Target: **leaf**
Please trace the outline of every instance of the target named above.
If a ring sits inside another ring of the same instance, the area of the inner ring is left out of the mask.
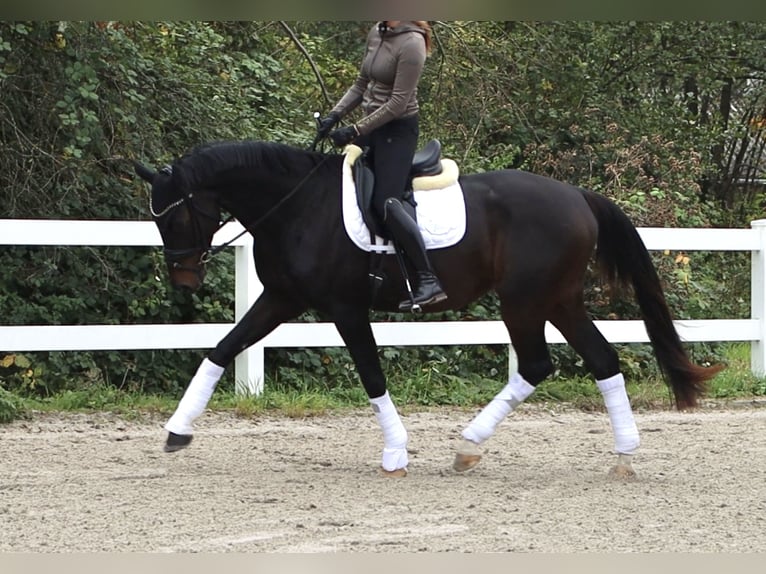
[[[15,365],[23,369],[27,369],[31,366],[31,362],[26,356],[22,355],[16,355],[15,358]]]
[[[15,359],[15,355],[11,354],[12,355],[5,355],[0,361],[0,366],[4,367],[5,368],[9,367],[14,364]]]

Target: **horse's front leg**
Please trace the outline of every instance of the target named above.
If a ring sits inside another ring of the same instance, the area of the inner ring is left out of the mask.
[[[222,339],[211,353],[203,360],[188,386],[174,413],[163,428],[169,432],[164,449],[167,452],[174,452],[189,445],[193,437],[193,421],[203,413],[226,367],[230,365],[238,354],[264,337],[282,323],[299,315],[306,309],[290,301],[265,290],[235,327]]]
[[[406,475],[408,463],[407,445],[408,435],[397,410],[386,388],[386,381],[381,366],[376,344],[370,323],[367,309],[344,310],[335,314],[335,324],[354,362],[374,413],[383,433],[384,443],[381,466],[382,473],[387,476],[402,477]]]

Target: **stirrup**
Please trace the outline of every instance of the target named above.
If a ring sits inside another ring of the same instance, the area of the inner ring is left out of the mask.
[[[420,304],[411,300],[406,300],[399,303],[399,311],[409,311],[413,313],[413,314],[417,314],[422,313],[422,308]]]
[[[398,307],[400,312],[409,311],[413,313],[421,313],[422,309],[421,305],[416,301],[412,290],[410,287],[409,281],[405,279],[406,284],[409,298],[400,302]]]

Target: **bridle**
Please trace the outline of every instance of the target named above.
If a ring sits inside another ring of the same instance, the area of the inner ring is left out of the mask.
[[[209,262],[212,258],[245,234],[249,232],[253,233],[255,229],[267,219],[284,203],[299,191],[305,182],[327,161],[328,157],[326,156],[312,168],[295,187],[258,219],[246,226],[243,224],[244,230],[231,239],[214,247],[203,241],[200,223],[197,214],[216,221],[218,226],[213,235],[235,218],[231,215],[225,220],[221,222],[219,216],[208,213],[197,207],[193,201],[194,193],[190,191],[158,212],[154,210],[151,194],[149,200],[149,206],[150,212],[159,226],[159,219],[182,205],[186,205],[191,217],[195,239],[198,245],[190,248],[172,249],[162,246],[165,259],[173,269],[195,273],[201,280],[202,274],[202,266]],[[181,264],[183,259],[199,251],[198,269]],[[172,166],[166,164],[158,172],[167,175],[172,175]]]
[[[216,221],[218,226],[214,234],[235,218],[231,216],[224,221],[220,221],[218,214],[211,214],[198,207],[193,200],[195,194],[191,192],[182,196],[159,211],[155,211],[151,195],[149,199],[149,209],[152,216],[160,227],[159,219],[167,215],[178,207],[185,205],[190,212],[195,247],[174,249],[163,246],[163,251],[166,262],[174,269],[193,273],[202,279],[202,266],[208,262],[213,256],[238,238],[241,234],[222,245],[212,248],[208,242],[204,241],[199,216]],[[191,267],[181,262],[194,253],[199,253],[198,267]],[[158,171],[165,175],[172,175],[172,166],[166,165]]]

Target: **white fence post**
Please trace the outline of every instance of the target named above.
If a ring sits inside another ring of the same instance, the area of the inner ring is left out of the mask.
[[[235,252],[235,321],[239,322],[263,291],[263,287],[257,275],[254,264],[253,247],[253,237],[248,234],[244,245],[237,245]],[[258,395],[262,393],[264,384],[264,346],[262,340],[239,354],[235,360],[235,389],[237,394]]]
[[[751,260],[751,318],[759,321],[759,328],[761,335],[758,340],[751,341],[751,371],[757,376],[763,376],[766,372],[766,345],[764,339],[766,335],[766,219],[751,221],[751,227],[757,232],[759,249],[752,251]]]

